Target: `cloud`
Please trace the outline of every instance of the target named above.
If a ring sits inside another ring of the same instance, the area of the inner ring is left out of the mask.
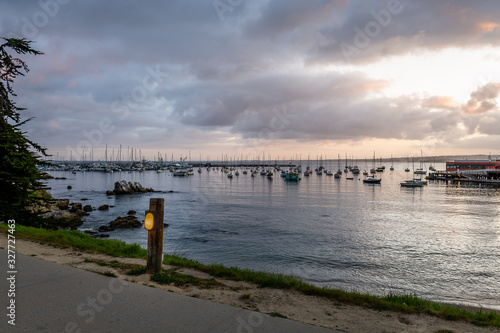
[[[422,101],[422,106],[431,108],[446,109],[455,109],[458,105],[458,103],[454,101],[452,97],[446,96],[433,96],[426,99]]]
[[[433,1],[412,1],[408,0],[380,1],[367,1],[356,0],[349,2],[342,14],[342,19],[331,23],[320,30],[324,39],[320,43],[316,44],[309,54],[309,61],[316,63],[368,63],[377,61],[381,58],[427,50],[435,50],[453,47],[465,48],[477,46],[499,45],[500,29],[500,19],[495,15],[500,9],[500,3],[492,0],[472,4],[468,1],[459,1],[445,0],[437,2]],[[394,4],[391,11],[390,3]]]
[[[468,114],[481,114],[490,111],[494,110],[498,110],[497,99],[500,93],[500,83],[490,82],[485,85],[480,87],[475,91],[471,93],[469,101],[465,105],[461,106],[463,111]]]

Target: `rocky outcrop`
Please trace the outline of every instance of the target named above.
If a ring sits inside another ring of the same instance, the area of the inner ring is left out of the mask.
[[[68,211],[69,205],[69,199],[54,199],[49,193],[42,189],[36,191],[36,194],[40,201],[27,207],[27,209],[41,217],[41,221],[36,224],[36,226],[48,229],[75,229],[83,223],[80,216],[89,215],[81,209],[81,204],[72,204],[72,209]]]
[[[151,188],[145,188],[138,182],[128,182],[124,180],[116,182],[115,182],[114,186],[114,190],[111,192],[114,194],[128,194],[139,193],[151,192],[155,191]],[[109,195],[112,193],[108,190],[105,194]]]
[[[82,210],[82,203],[73,203],[71,204],[72,208],[70,210],[71,212],[75,212],[79,210]]]
[[[115,230],[115,228],[112,228],[108,226],[100,226],[98,229],[99,232],[107,232]]]
[[[87,205],[83,207],[83,211],[88,212],[89,212],[93,211],[93,209],[91,205]]]
[[[135,215],[136,213],[136,211],[134,210],[129,210],[127,213],[127,215]]]
[[[109,209],[109,205],[105,204],[101,206],[97,209],[101,211],[107,210]]]
[[[62,210],[67,210],[69,207],[69,199],[58,199],[56,203],[57,207]]]
[[[42,218],[49,219],[54,219],[59,221],[63,223],[67,223],[72,224],[76,223],[78,225],[82,225],[80,217],[81,216],[76,213],[65,210],[61,210],[57,209],[56,210],[52,210],[45,213],[41,215]]]
[[[90,215],[89,213],[82,210],[83,209],[79,209],[74,212],[74,213],[78,215],[79,216],[86,216]]]
[[[113,228],[139,228],[143,225],[142,224],[135,216],[129,216],[125,217],[119,217],[110,223],[109,226]]]
[[[115,221],[110,222],[108,226],[100,226],[98,229],[99,232],[107,232],[112,231],[118,228],[139,228],[142,226],[142,222],[141,222],[134,216],[128,216],[126,217],[119,217],[114,220]]]

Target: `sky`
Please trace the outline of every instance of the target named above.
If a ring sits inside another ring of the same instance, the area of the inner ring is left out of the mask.
[[[151,160],[160,156],[169,160],[190,156],[192,160],[214,160],[223,158],[244,159],[336,158],[347,154],[356,158],[402,156],[473,154],[498,154],[500,138],[500,0],[446,0],[195,0],[146,1],[46,0],[36,1],[19,0],[2,2],[0,14],[0,37],[27,38],[44,56],[21,56],[31,69],[27,76],[16,79],[14,86],[17,105],[26,108],[24,118],[35,117],[23,127],[30,139],[43,145],[56,157],[88,158],[92,150],[94,159],[103,158],[105,147],[116,159],[121,144],[123,160],[134,149]]]

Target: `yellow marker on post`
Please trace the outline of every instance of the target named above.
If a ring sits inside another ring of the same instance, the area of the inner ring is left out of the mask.
[[[154,226],[154,217],[153,213],[150,212],[146,214],[144,225],[145,229],[150,230],[152,230]]]

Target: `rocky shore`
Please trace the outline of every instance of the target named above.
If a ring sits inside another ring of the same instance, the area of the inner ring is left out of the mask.
[[[40,216],[42,222],[40,226],[49,229],[75,229],[83,223],[81,219],[82,216],[88,215],[88,213],[82,209],[82,203],[70,203],[69,199],[56,199],[54,198],[44,190],[39,190],[37,194],[41,199],[40,203],[33,205],[27,208]]]
[[[102,211],[108,210],[112,206],[104,204],[96,208],[89,205],[84,205],[80,202],[72,202],[68,199],[55,199],[43,189],[36,193],[42,199],[40,204],[36,204],[28,208],[33,212],[36,213],[41,217],[40,227],[51,229],[76,229],[83,224],[82,217],[88,216],[90,212],[97,210]],[[97,237],[109,237],[109,235],[101,234],[97,232],[105,232],[112,231],[118,228],[139,228],[143,224],[134,216],[135,212],[130,211],[127,217],[119,217],[113,221],[107,226],[102,226],[96,231],[87,232]],[[123,180],[115,182],[113,191],[106,191],[106,195],[118,195],[153,192],[155,191],[151,188],[145,188],[138,182],[128,182]],[[52,177],[47,174],[47,178]]]

